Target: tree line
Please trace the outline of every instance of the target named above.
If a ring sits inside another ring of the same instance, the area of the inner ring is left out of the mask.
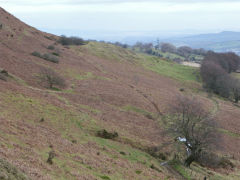
[[[236,55],[237,54],[231,52],[227,53],[222,53],[208,52],[205,58],[202,63],[202,65],[200,70],[201,78],[202,76],[203,85],[207,90],[214,93],[226,98],[234,99],[236,103],[239,101],[240,95],[240,82],[238,78],[233,77],[231,73],[237,71],[239,67],[240,63],[240,57]]]
[[[141,52],[157,56],[162,57],[162,55],[159,51],[166,53],[166,52],[176,54],[183,57],[188,60],[194,61],[195,59],[191,57],[192,54],[204,56],[207,54],[207,51],[201,48],[199,49],[194,49],[190,47],[186,46],[184,46],[176,47],[175,45],[168,43],[160,43],[159,40],[155,46],[154,47],[153,43],[146,43],[138,42],[134,45],[132,47],[133,51],[134,50],[138,49]]]

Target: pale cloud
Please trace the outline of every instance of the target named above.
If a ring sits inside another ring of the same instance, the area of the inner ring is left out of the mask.
[[[139,12],[146,13],[164,13],[187,12],[228,12],[239,11],[240,6],[240,2],[234,0],[228,1],[216,1],[214,0],[210,2],[204,1],[198,2],[191,0],[184,0],[180,2],[175,0],[162,1],[152,0],[147,1],[145,0],[140,1],[130,0],[94,0],[67,0],[50,0],[52,1],[46,0],[36,1],[30,0],[18,1],[0,1],[4,8],[5,7],[15,13],[27,12],[31,13],[38,12],[60,12],[64,13],[71,12],[91,12],[120,13],[135,13]]]

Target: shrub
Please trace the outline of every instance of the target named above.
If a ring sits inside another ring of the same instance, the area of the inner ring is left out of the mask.
[[[40,77],[43,84],[47,87],[54,90],[55,86],[62,88],[66,87],[65,80],[55,72],[53,70],[46,68],[42,68],[40,72]]]
[[[143,172],[140,170],[136,170],[136,172],[135,170],[136,174],[141,174]]]
[[[58,42],[63,45],[84,45],[88,43],[82,39],[83,38],[75,37],[67,37],[63,35],[59,38]]]
[[[118,137],[118,133],[116,132],[112,132],[114,133],[109,132],[104,129],[105,130],[101,130],[97,132],[97,136],[98,136],[105,139],[116,139],[114,138]]]
[[[55,48],[53,45],[49,45],[47,48],[47,49],[52,50],[56,49]]]
[[[0,80],[7,81],[7,80],[6,76],[0,73]]]
[[[125,152],[121,151],[120,154],[125,156],[127,154]]]
[[[6,70],[1,70],[0,73],[0,80],[7,81],[7,78],[9,74],[8,73]]]
[[[109,177],[104,175],[105,176],[101,176],[100,175],[101,179],[106,180],[111,180]]]
[[[150,147],[146,149],[146,152],[152,156],[152,157],[157,158],[162,160],[166,160],[167,158],[167,154],[159,151],[159,148],[154,146],[155,147]]]
[[[178,89],[182,92],[186,90],[183,88]]]
[[[228,159],[224,157],[220,157],[214,153],[210,153],[204,152],[198,160],[199,163],[203,166],[211,168],[234,168],[235,165]]]
[[[51,53],[55,56],[60,56],[60,54],[56,52]]]
[[[163,172],[153,164],[151,164],[150,168],[159,172]]]
[[[73,144],[77,144],[77,140],[73,139],[72,142]]]
[[[3,69],[0,73],[6,76],[8,76],[9,75],[7,70],[5,70]]]
[[[56,155],[54,151],[53,150],[49,152],[49,157],[48,155],[47,163],[48,163],[52,165],[53,163],[53,159]]]
[[[36,51],[35,50],[32,54],[31,52],[32,55],[37,57],[42,58],[42,57],[41,53],[40,53]]]
[[[36,51],[35,50],[32,54],[32,55],[43,59],[47,61],[49,61],[55,63],[59,63],[59,62],[58,58],[50,54],[43,54],[43,55],[40,53]]]
[[[154,120],[154,117],[150,114],[149,113],[144,116],[149,119]]]
[[[54,63],[59,63],[59,62],[58,58],[50,54],[44,54],[42,57],[43,59]]]

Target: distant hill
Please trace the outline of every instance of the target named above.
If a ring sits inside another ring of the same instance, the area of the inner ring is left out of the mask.
[[[238,54],[240,54],[240,32],[225,31],[223,32],[217,33],[203,34],[192,36],[185,37],[179,38],[173,38],[167,39],[164,41],[172,43],[179,46],[183,45],[187,45],[192,47],[195,48],[204,48],[210,50],[212,50],[218,52],[223,52],[232,51]]]

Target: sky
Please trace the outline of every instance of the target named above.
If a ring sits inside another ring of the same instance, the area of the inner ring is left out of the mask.
[[[85,38],[101,39],[108,40],[142,36],[160,36],[164,37],[191,34],[226,31],[240,31],[239,19],[240,19],[240,0],[203,0],[199,1],[195,0],[0,0],[0,6],[2,7],[23,21],[39,29],[60,35],[61,34],[81,36]]]

